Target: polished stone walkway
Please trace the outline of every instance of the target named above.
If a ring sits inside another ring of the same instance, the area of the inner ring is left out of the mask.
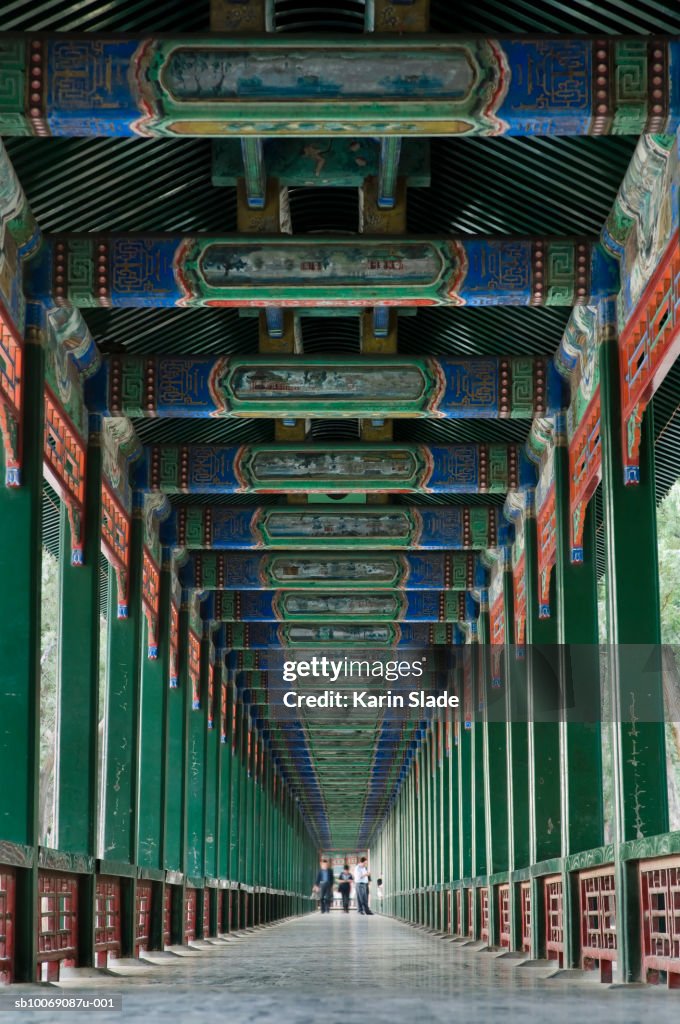
[[[82,1013],[0,1012],[0,1021],[73,1022],[98,1021],[102,1024],[173,1024],[181,1022],[247,1024],[356,1024],[395,1024],[428,1021],[467,1024],[491,1024],[496,1021],[530,1024],[651,1024],[676,1024],[680,1017],[680,993],[652,987],[608,988],[595,981],[561,977],[545,978],[546,970],[464,947],[379,916],[367,919],[335,912],[290,921],[183,955],[160,954],[161,964],[153,967],[128,967],[134,974],[124,977],[98,977],[96,995],[123,993],[123,1012]],[[13,994],[45,994],[58,989],[23,985],[12,987]],[[73,981],[59,991],[71,994],[87,987],[87,981]]]

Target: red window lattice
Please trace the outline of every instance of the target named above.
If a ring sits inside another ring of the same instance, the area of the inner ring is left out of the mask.
[[[228,714],[227,695],[227,687],[225,683],[221,683],[220,715],[220,742],[224,744],[227,740],[227,718]]]
[[[197,906],[198,898],[198,890],[194,889],[187,889],[185,896],[184,931],[184,939],[186,943],[194,940],[196,936]]]
[[[95,954],[97,967],[106,967],[109,951],[116,957],[120,956],[121,930],[120,908],[121,902],[121,884],[119,878],[104,876],[98,876],[96,883],[95,906]]]
[[[101,523],[102,549],[105,556],[116,572],[118,595],[118,619],[127,617],[128,596],[127,591],[129,560],[129,545],[130,523],[129,517],[108,485],[103,483],[101,492],[102,502],[102,518]]]
[[[509,885],[501,885],[498,890],[499,920],[499,937],[501,947],[509,949],[511,937],[510,930],[510,889]]]
[[[0,984],[12,983],[14,970],[14,931],[15,909],[15,874],[14,869],[6,867],[0,867]]]
[[[546,946],[548,958],[562,962],[564,950],[563,927],[563,885],[561,876],[557,876],[544,879]]]
[[[580,875],[580,905],[582,926],[581,931],[582,959],[586,960],[615,959],[617,946],[616,923],[616,898],[614,872],[610,868],[595,872],[585,872]]]
[[[579,561],[583,560],[583,536],[585,521],[586,508],[601,479],[601,445],[600,432],[601,410],[600,389],[598,385],[576,431],[569,444],[570,508],[570,526],[572,561]]]
[[[73,553],[72,560],[76,563],[82,562],[82,528],[84,512],[86,449],[71,422],[50,390],[45,388],[44,457],[46,474],[68,507],[70,522]]]
[[[667,858],[656,861],[640,863],[640,883],[643,918],[642,927],[642,948],[644,975],[652,971],[669,971],[669,979],[676,987],[680,981],[680,858]]]
[[[214,729],[214,698],[215,676],[216,667],[211,665],[209,670],[208,687],[208,694],[207,725],[208,729]]]
[[[192,708],[197,711],[201,706],[200,691],[200,666],[201,644],[200,639],[193,630],[189,630],[189,637],[188,666],[192,689]]]
[[[532,930],[531,893],[530,882],[523,882],[520,886],[521,937],[522,941],[522,951],[527,952],[531,952]]]
[[[178,687],[179,663],[178,654],[179,632],[179,612],[177,607],[173,600],[170,609],[170,665],[169,684],[172,689]]]
[[[633,482],[639,478],[638,468],[642,418],[647,405],[677,358],[680,341],[680,238],[676,231],[659,265],[650,280],[619,338],[622,430],[622,453],[626,481]]]
[[[160,573],[158,568],[150,552],[144,547],[143,559],[142,597],[148,628],[148,657],[154,659],[158,657],[157,630],[159,607]]]
[[[20,482],[20,439],[23,384],[23,350],[21,338],[14,329],[11,321],[0,305],[0,426],[2,430],[5,458],[6,481],[8,485],[17,486]]]
[[[479,891],[480,925],[480,935],[482,940],[489,944],[490,938],[490,923],[489,900],[489,889],[483,886]]]
[[[539,608],[539,617],[546,618],[550,616],[550,607],[549,603],[551,574],[556,561],[556,505],[555,484],[551,485],[541,506],[537,511],[537,527],[538,549],[537,566],[538,572]]]
[[[38,964],[47,963],[47,980],[57,980],[60,962],[71,965],[75,964],[77,956],[78,914],[78,885],[76,877],[64,874],[40,871],[38,880],[39,892]]]
[[[514,605],[515,627],[515,644],[520,648],[524,647],[525,639],[526,611],[525,557],[523,553],[513,568],[513,589]]]
[[[139,879],[137,883],[136,900],[135,939],[135,955],[138,956],[140,952],[149,949],[151,924],[153,886],[151,881]]]
[[[491,647],[491,664],[492,686],[497,687],[501,685],[502,679],[502,660],[505,641],[505,617],[503,592],[501,592],[492,604],[489,615]]]

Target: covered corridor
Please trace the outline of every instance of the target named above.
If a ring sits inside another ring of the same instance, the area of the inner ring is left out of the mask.
[[[522,1018],[676,1016],[680,973],[680,524],[671,522],[661,558],[657,516],[680,477],[680,14],[675,0],[578,0],[458,1],[438,0],[112,0],[9,0],[0,6],[0,943],[0,995],[92,983],[124,994],[131,1017],[151,1016],[153,1003],[198,1013],[197,985],[218,1012],[314,1015],[323,990],[328,1014],[382,1016],[485,1016],[491,1006]],[[322,855],[338,870],[367,855],[380,916],[317,915],[312,889]]]

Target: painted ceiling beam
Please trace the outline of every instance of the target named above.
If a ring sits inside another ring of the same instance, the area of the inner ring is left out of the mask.
[[[370,136],[634,134],[677,130],[680,119],[680,42],[675,38],[599,38],[540,36],[500,39],[448,36],[314,36],[244,35],[158,37],[34,35],[5,34],[0,39],[0,74],[5,84],[0,103],[0,131],[3,135],[106,136],[222,136],[366,135]]]
[[[475,553],[447,553],[437,552],[400,554],[392,552],[375,553],[323,552],[276,552],[263,554],[208,552],[194,552],[178,572],[183,587],[203,591],[239,590],[314,589],[328,587],[338,590],[404,590],[465,591],[476,585],[484,585],[485,569]]]
[[[463,444],[444,446],[354,443],[329,446],[264,444],[239,446],[189,445],[153,445],[145,448],[146,457],[136,471],[136,485],[140,490],[163,491],[168,494],[193,493],[207,494],[316,492],[365,493],[503,493],[534,486],[536,470],[520,446],[500,444]]]
[[[399,418],[404,417],[475,418],[528,418],[556,413],[563,407],[561,379],[552,361],[544,357],[344,357],[206,357],[117,355],[109,357],[101,372],[87,382],[86,399],[90,410],[115,416],[144,417],[307,417]]]
[[[432,646],[452,643],[452,624],[440,624],[352,623],[346,624],[341,622],[333,625],[284,623],[280,624],[260,623],[251,624],[237,623],[227,627],[228,643],[232,649],[276,649],[291,647],[303,648],[320,647],[326,651],[401,647],[415,648],[419,650]]]
[[[151,307],[196,306],[253,308],[282,307],[343,307],[468,305],[565,306],[597,301],[618,292],[618,265],[600,243],[586,238],[423,238],[416,236],[269,235],[245,236],[102,235],[98,234],[51,236],[31,264],[27,288],[31,296],[48,304],[70,303],[76,307]]]
[[[344,505],[335,507],[331,504],[307,506],[269,506],[231,508],[223,506],[190,506],[177,509],[160,526],[163,544],[189,549],[212,549],[225,550],[263,548],[306,548],[343,549],[348,547],[378,549],[390,548],[469,550],[505,546],[511,542],[511,527],[497,507],[486,505],[462,505],[437,507]]]
[[[461,606],[462,591],[364,591],[360,593],[338,593],[332,590],[324,590],[320,585],[310,593],[286,590],[268,591],[219,591],[215,593],[212,615],[216,621],[231,623],[274,623],[279,622],[329,624],[416,622],[425,623],[454,623],[465,616],[465,608]]]

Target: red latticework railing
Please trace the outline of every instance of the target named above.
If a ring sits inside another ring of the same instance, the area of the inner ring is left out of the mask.
[[[201,644],[200,639],[194,631],[190,629],[189,633],[188,654],[188,668],[192,689],[192,709],[197,710],[201,709],[200,686],[200,666]]]
[[[468,887],[465,891],[465,895],[467,907],[467,935],[472,937],[474,933],[474,918],[473,914],[474,904],[474,890]]]
[[[544,892],[545,920],[545,933],[546,951],[548,959],[557,960],[562,967],[564,954],[563,920],[563,888],[562,879],[560,875],[548,877],[543,880]]]
[[[613,868],[604,868],[593,871],[583,872],[579,875],[580,891],[581,933],[581,945],[582,967],[586,969],[596,969],[599,965],[602,981],[610,981],[612,976],[611,961],[615,960],[617,955],[615,878]]]
[[[463,936],[463,890],[457,889],[455,892],[455,911],[456,915],[455,934],[459,936]]]
[[[170,659],[169,684],[170,688],[177,688],[178,684],[179,668],[178,648],[179,640],[179,610],[173,600],[170,607]]]
[[[641,862],[639,866],[642,915],[642,943],[643,977],[652,982],[661,981],[660,972],[666,973],[669,987],[680,988],[680,857]]]
[[[598,385],[569,444],[570,526],[571,558],[573,562],[583,562],[583,535],[587,505],[600,482],[602,474],[600,429],[601,415],[600,389]]]
[[[510,919],[510,889],[509,885],[500,885],[498,889],[499,929],[499,939],[501,947],[509,949],[511,942]]]
[[[517,656],[521,656],[525,642],[526,609],[525,557],[523,553],[513,568],[513,591],[515,626],[515,643],[517,647]]]
[[[211,891],[207,888],[202,891],[202,918],[203,938],[206,938],[210,936],[210,901]]]
[[[171,941],[172,931],[171,933],[172,917],[173,887],[169,884],[166,884],[164,889],[163,910],[163,942],[164,946],[170,945]]]
[[[160,577],[159,570],[150,552],[145,546],[143,553],[143,565],[142,596],[144,612],[147,620],[148,642],[148,657],[155,660],[158,656],[158,643],[157,638],[159,607]]]
[[[38,946],[38,980],[58,980],[60,963],[69,966],[74,966],[77,960],[78,936],[78,880],[76,876],[53,872],[40,871],[38,881],[39,893]]]
[[[0,428],[2,432],[5,460],[5,482],[7,486],[20,486],[21,453],[21,417],[23,394],[23,341],[0,303]]]
[[[530,882],[522,882],[520,886],[520,905],[521,927],[521,934],[522,952],[531,953],[532,931],[531,892]]]
[[[83,564],[83,537],[86,452],[84,445],[73,425],[50,389],[45,387],[44,455],[45,470],[50,482],[67,506],[71,533],[72,550],[71,559],[73,565]]]
[[[98,876],[96,882],[95,907],[95,962],[97,967],[106,967],[108,962],[109,954],[119,958],[121,945],[121,882],[119,878],[108,876]]]
[[[480,934],[481,940],[489,944],[490,940],[490,918],[489,895],[489,887],[480,887],[479,892],[480,926]]]
[[[102,549],[105,556],[116,572],[118,596],[117,607],[118,618],[126,618],[128,613],[128,587],[130,522],[129,517],[108,485],[105,482],[102,486]]]
[[[16,889],[15,870],[10,867],[0,866],[0,984],[8,984],[12,982],[14,971],[14,932],[15,910],[16,901],[15,896]]]
[[[625,481],[630,484],[639,481],[639,455],[642,420],[646,407],[680,353],[680,238],[676,231],[665,253],[619,337],[619,365],[621,392],[622,438],[622,453]]]
[[[184,920],[184,941],[189,942],[194,940],[196,936],[197,906],[198,900],[198,890],[191,888],[187,888],[185,895]]]
[[[537,509],[538,569],[539,618],[550,618],[550,584],[552,572],[556,561],[556,506],[555,487],[553,483],[549,488],[541,507]]]
[[[139,956],[140,952],[146,951],[150,944],[153,892],[153,883],[145,878],[137,881],[136,902],[135,931],[135,955]]]

